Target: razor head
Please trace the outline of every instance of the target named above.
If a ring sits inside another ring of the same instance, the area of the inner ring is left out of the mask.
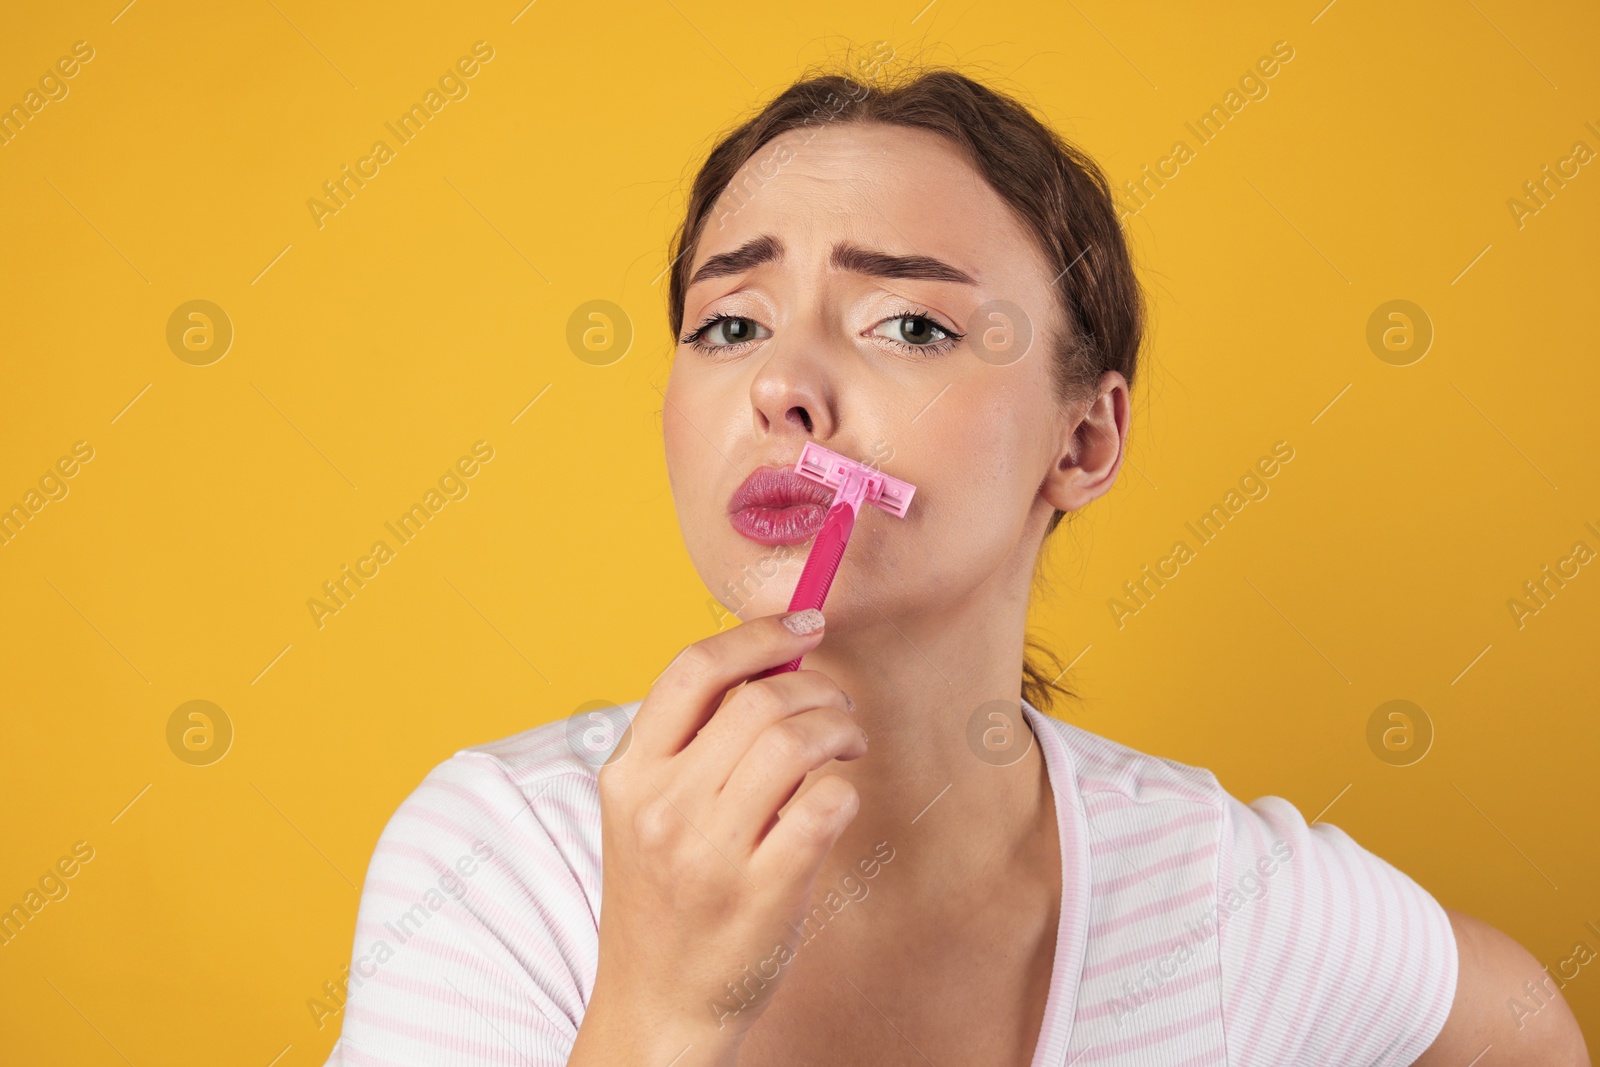
[[[915,491],[915,486],[830,450],[814,442],[807,441],[804,446],[795,467],[797,473],[835,489],[842,487],[850,473],[858,474],[864,483],[865,488],[861,499],[896,517],[904,517]]]

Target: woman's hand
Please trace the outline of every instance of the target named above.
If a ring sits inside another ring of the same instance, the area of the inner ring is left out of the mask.
[[[733,1064],[746,1033],[786,975],[797,933],[821,864],[859,809],[855,788],[838,776],[822,776],[795,799],[808,774],[832,760],[864,756],[868,745],[845,693],[824,674],[804,669],[751,680],[754,675],[812,650],[824,636],[820,611],[762,617],[687,646],[654,683],[612,759],[599,771],[604,876],[596,985],[570,1064],[610,1062]]]

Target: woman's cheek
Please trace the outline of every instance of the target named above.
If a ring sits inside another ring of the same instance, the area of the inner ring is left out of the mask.
[[[1015,550],[1020,537],[1019,522],[1028,506],[1011,498],[1006,491],[1008,482],[1005,471],[996,467],[990,477],[975,478],[958,492],[945,494],[930,521],[930,541],[935,551],[947,558],[956,571],[981,571],[986,575]]]
[[[862,560],[889,577],[937,584],[961,574],[968,566],[967,559],[975,536],[966,527],[982,518],[969,511],[959,497],[930,495],[923,508],[918,510],[919,499],[914,497],[906,519],[896,519],[886,515],[876,525],[872,557]]]

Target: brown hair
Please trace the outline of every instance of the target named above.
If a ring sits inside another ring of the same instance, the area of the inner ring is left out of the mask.
[[[668,311],[674,338],[681,334],[689,270],[704,226],[715,204],[740,170],[768,142],[788,131],[839,122],[877,122],[932,131],[955,143],[1036,238],[1052,271],[1067,327],[1064,336],[1052,339],[1052,379],[1058,399],[1065,403],[1093,389],[1106,371],[1118,370],[1132,387],[1145,325],[1145,303],[1119,222],[1109,182],[1094,160],[1041,121],[1023,104],[951,69],[936,67],[880,79],[884,58],[878,53],[859,64],[866,77],[826,72],[801,78],[716,142],[694,179],[684,219],[673,238]],[[1060,662],[1048,648],[1028,637],[1022,666],[1024,699],[1042,711],[1054,705],[1056,695],[1077,696],[1059,682]],[[1046,530],[1047,539],[1067,513],[1056,510]]]

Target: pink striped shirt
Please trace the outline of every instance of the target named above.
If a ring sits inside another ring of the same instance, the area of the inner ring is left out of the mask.
[[[1410,1064],[1431,1044],[1449,1014],[1457,976],[1457,951],[1448,915],[1425,889],[1332,824],[1308,825],[1293,804],[1272,795],[1244,804],[1224,791],[1211,772],[1133,750],[1023,704],[1042,749],[1055,800],[1063,861],[1063,896],[1051,984],[1032,1067],[1259,1067]],[[432,770],[390,819],[376,847],[361,896],[346,1001],[325,1003],[324,1023],[339,1015],[343,1031],[327,1064],[354,1067],[437,1064],[548,1067],[566,1063],[595,980],[602,878],[597,767],[640,705],[634,701],[601,718],[557,720],[505,739],[461,750]]]

